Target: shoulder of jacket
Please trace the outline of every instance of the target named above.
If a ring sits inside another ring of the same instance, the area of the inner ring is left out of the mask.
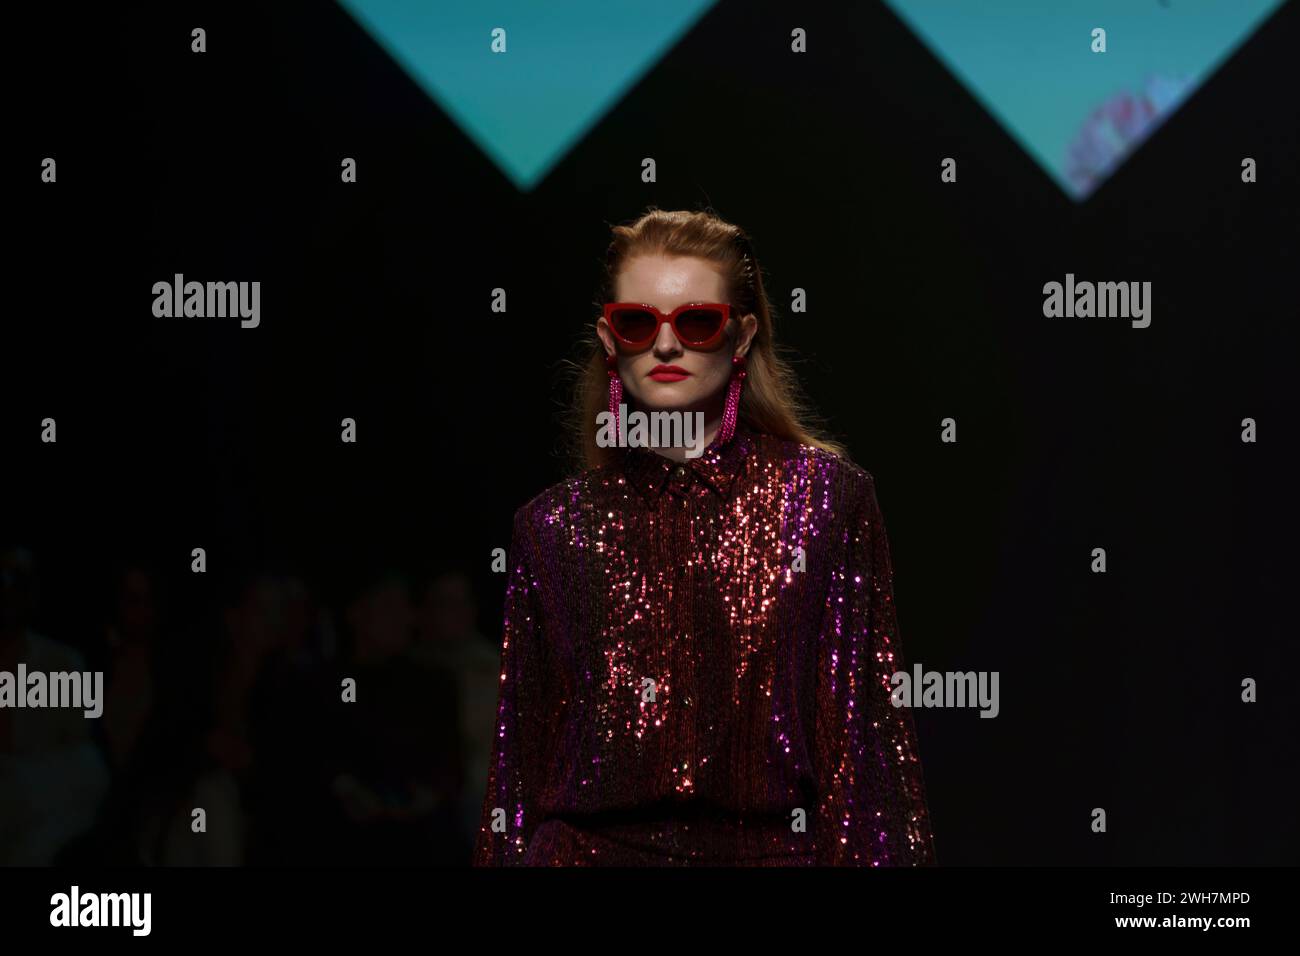
[[[761,441],[768,447],[768,453],[788,461],[812,466],[825,472],[832,483],[865,488],[874,484],[874,476],[869,471],[848,458],[817,446],[763,434]]]
[[[607,464],[587,469],[565,477],[542,490],[516,509],[514,516],[515,523],[528,526],[545,516],[567,507],[574,502],[583,502],[590,499],[590,492],[618,471],[618,464]]]

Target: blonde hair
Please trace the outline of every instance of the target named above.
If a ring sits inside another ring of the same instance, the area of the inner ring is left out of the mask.
[[[775,342],[773,312],[749,238],[741,228],[718,217],[712,210],[695,212],[661,210],[651,205],[642,216],[631,223],[612,227],[612,238],[604,259],[604,273],[599,296],[594,305],[602,312],[604,302],[615,301],[617,279],[627,259],[637,255],[695,256],[717,264],[727,281],[734,316],[752,313],[758,322],[746,359],[747,374],[739,410],[739,420],[756,431],[819,448],[847,458],[845,449],[812,426],[815,416],[800,391],[796,377]],[[589,327],[590,339],[581,345],[587,356],[571,364],[578,376],[569,424],[572,454],[578,467],[597,467],[613,461],[619,449],[598,446],[596,439],[597,413],[608,409],[608,380],[604,350],[593,326]]]

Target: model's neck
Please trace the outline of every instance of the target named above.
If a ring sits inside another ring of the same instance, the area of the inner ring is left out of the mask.
[[[688,457],[688,453],[696,449],[702,450],[708,448],[714,441],[718,433],[721,423],[722,415],[720,411],[713,414],[705,412],[702,436],[695,436],[696,440],[689,446],[677,446],[655,447],[651,450],[673,461],[683,461]],[[685,412],[684,415],[693,415],[695,412]]]

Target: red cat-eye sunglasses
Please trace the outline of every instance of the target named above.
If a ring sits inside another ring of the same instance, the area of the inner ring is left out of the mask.
[[[606,303],[604,307],[604,318],[617,341],[630,351],[639,351],[649,348],[655,340],[662,325],[667,322],[680,342],[691,349],[705,351],[715,349],[721,345],[730,312],[730,305],[725,303],[690,303],[681,305],[667,314],[652,305],[641,303]]]

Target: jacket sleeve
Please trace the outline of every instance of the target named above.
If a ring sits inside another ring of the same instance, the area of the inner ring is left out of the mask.
[[[856,469],[845,503],[850,515],[841,541],[843,558],[832,568],[825,615],[818,641],[817,666],[815,772],[819,787],[814,836],[818,866],[926,865],[935,863],[932,835],[911,709],[893,707],[891,675],[904,669],[893,599],[892,567],[888,542],[871,475]]]
[[[472,857],[473,866],[522,866],[531,835],[537,827],[543,765],[542,746],[548,725],[543,715],[547,710],[543,639],[533,561],[528,553],[529,543],[525,510],[521,508],[515,515],[507,561],[508,576],[504,605],[498,696],[487,787]]]

